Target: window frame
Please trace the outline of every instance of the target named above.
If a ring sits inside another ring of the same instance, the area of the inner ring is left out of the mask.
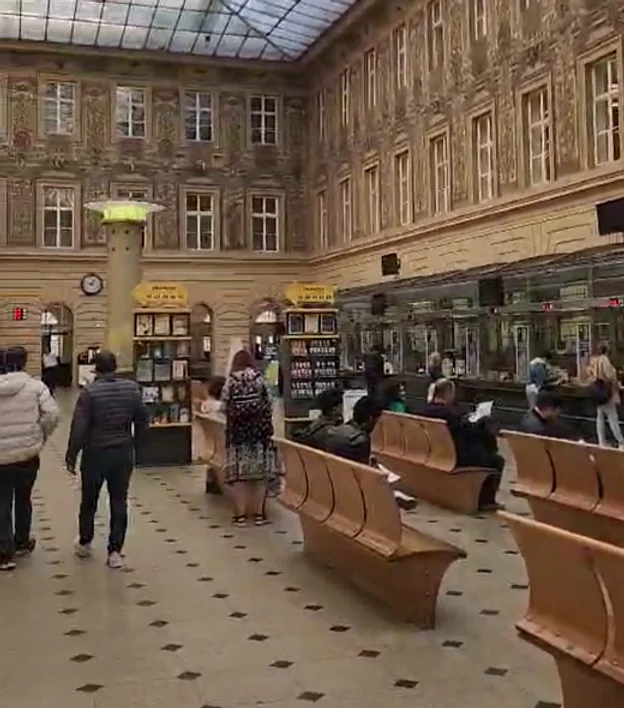
[[[110,190],[113,199],[127,200],[126,193],[141,192],[144,196],[139,198],[149,202],[153,201],[153,188],[151,183],[144,182],[119,181],[111,183]],[[153,244],[153,223],[154,216],[149,214],[144,226],[142,252],[152,250]],[[139,201],[138,197],[130,197],[130,199],[137,198]]]
[[[381,232],[381,186],[380,163],[378,160],[364,165],[363,170],[364,203],[365,207],[364,213],[366,220],[366,233],[370,236],[375,236]],[[371,184],[370,175],[374,175],[373,190],[370,189]]]
[[[412,153],[409,146],[401,146],[394,151],[393,158],[393,177],[395,188],[395,212],[396,222],[398,226],[406,226],[412,223],[414,211],[412,177],[413,173],[412,162]],[[402,161],[404,157],[406,161],[406,173],[402,175]]]
[[[249,193],[248,198],[249,230],[251,241],[249,247],[252,252],[260,254],[273,254],[280,253],[282,249],[283,235],[283,222],[284,200],[283,195],[269,190],[265,191],[257,190]],[[267,250],[266,245],[267,232],[266,225],[266,218],[275,216],[276,223],[275,225],[276,247],[274,250]],[[254,219],[260,216],[264,219],[263,232],[263,249],[254,249]],[[253,201],[255,199],[271,199],[275,200],[275,212],[266,212],[266,203],[262,213],[255,212]]]
[[[340,73],[340,123],[341,127],[345,128],[349,127],[350,123],[351,93],[351,75],[350,68],[348,67]]]
[[[450,137],[448,128],[430,135],[428,139],[429,152],[430,196],[431,212],[433,216],[449,213],[451,209],[451,167],[450,144]],[[441,142],[444,149],[445,156],[443,162],[439,163],[436,160],[436,145]],[[445,170],[445,188],[442,192],[439,188],[438,180],[439,172],[441,168]],[[441,192],[444,196],[444,205],[440,205],[439,196]]]
[[[342,243],[348,243],[352,241],[354,232],[353,191],[353,183],[351,175],[343,175],[339,180],[339,216],[340,232]]]
[[[324,187],[317,191],[317,219],[319,238],[319,249],[322,251],[329,248],[329,226],[330,222],[329,218],[328,197],[328,189]]]
[[[150,122],[149,116],[150,110],[149,92],[147,87],[141,86],[121,84],[115,85],[115,99],[113,108],[114,114],[114,132],[116,140],[138,140],[147,141],[149,136]],[[128,118],[129,134],[125,135],[120,132],[120,123],[119,119],[120,103],[120,92],[124,91],[135,93],[142,93],[143,120],[144,131],[143,135],[136,135],[130,126],[134,125],[132,119],[134,101],[130,100],[128,104]]]
[[[279,145],[280,122],[279,117],[280,110],[279,97],[273,94],[260,94],[254,93],[249,96],[248,103],[248,108],[249,142],[251,146],[274,147]],[[266,126],[267,120],[271,115],[274,119],[274,127],[273,131]],[[261,100],[261,106],[260,110],[253,110],[253,100]],[[253,127],[253,116],[260,116],[260,126],[255,128]],[[266,101],[274,101],[274,111],[267,110]],[[267,133],[274,133],[274,142],[267,141]],[[254,140],[254,131],[260,131],[260,140]]]
[[[589,74],[591,117],[591,142],[593,167],[618,162],[622,157],[622,72],[618,62],[617,52],[611,52],[589,64],[587,68]],[[597,93],[597,67],[604,64],[606,68],[607,92]],[[607,127],[604,131],[598,129],[598,106],[606,103]],[[599,159],[599,136],[606,136],[606,159]],[[608,89],[613,85],[613,71],[615,71],[615,88]],[[617,117],[614,121],[613,111],[617,110]]]
[[[184,142],[195,145],[214,145],[216,142],[216,115],[218,114],[215,103],[215,96],[213,92],[191,87],[185,87],[181,88],[182,124],[181,128]],[[210,140],[204,140],[197,137],[202,126],[200,120],[201,116],[206,114],[210,115]],[[194,127],[196,136],[192,138],[187,135],[187,123],[189,115],[193,110],[195,114]],[[202,95],[209,97],[210,103],[210,108],[203,107],[197,103]],[[191,109],[187,104],[187,99],[192,93],[195,97],[195,106]]]
[[[428,49],[427,53],[429,70],[438,71],[443,68],[446,60],[445,41],[445,28],[443,0],[430,0],[427,6],[427,21],[428,37],[427,35]],[[434,9],[439,8],[439,16],[434,18]]]
[[[489,15],[488,0],[471,0],[470,5],[470,21],[471,39],[476,42],[482,41],[488,37],[489,29]]]
[[[375,47],[368,49],[364,56],[365,86],[365,104],[367,109],[375,109],[377,105],[377,55]]]
[[[80,186],[75,183],[45,181],[37,184],[37,195],[38,201],[37,214],[39,223],[37,243],[39,247],[46,250],[69,251],[76,250],[78,243],[80,207]],[[50,210],[46,209],[46,190],[66,191],[71,192],[72,209],[59,209],[57,198],[56,219],[56,245],[47,245],[45,237],[46,229],[46,212]],[[61,245],[61,231],[60,213],[69,211],[72,215],[71,238],[71,245]]]
[[[49,137],[53,137],[76,138],[78,131],[78,109],[79,93],[78,84],[65,78],[55,78],[43,78],[41,82],[41,97],[39,106],[40,114],[40,132],[42,136]],[[60,114],[60,108],[62,104],[67,104],[71,105],[71,129],[64,131],[58,130]],[[56,130],[47,130],[47,108],[50,104],[54,104],[56,113]],[[58,95],[58,87],[67,86],[71,88],[71,99],[64,99]],[[51,86],[57,86],[56,96],[53,98],[47,96],[47,88]]]
[[[393,30],[393,42],[395,66],[395,85],[400,91],[408,87],[408,40],[407,25],[403,22]]]
[[[318,129],[318,138],[320,143],[324,143],[327,136],[327,116],[326,93],[325,89],[321,88],[317,94],[317,107]]]
[[[193,189],[191,186],[184,190],[184,242],[186,250],[196,253],[214,252],[216,243],[216,207],[214,194],[210,191]],[[210,246],[206,248],[201,245],[202,237],[202,217],[209,216],[211,221],[210,240]],[[196,234],[197,241],[194,246],[190,244],[189,237],[188,221],[191,216],[194,218],[197,229]],[[196,197],[198,209],[192,210],[188,210],[188,203],[189,197]],[[210,201],[210,208],[207,212],[201,209],[201,202],[202,198],[208,198]]]
[[[477,203],[487,203],[496,197],[496,141],[494,111],[490,109],[478,113],[471,118],[472,128],[472,151],[475,199]],[[486,150],[488,154],[487,158],[489,165],[489,170],[483,174],[482,169],[481,154],[482,150]],[[481,130],[485,120],[487,127],[486,142],[481,142],[482,135]],[[487,180],[487,194],[482,193],[482,179]]]

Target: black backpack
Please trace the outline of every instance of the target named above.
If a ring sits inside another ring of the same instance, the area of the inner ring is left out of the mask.
[[[607,404],[610,400],[612,395],[611,384],[604,380],[598,379],[591,383],[588,390],[590,397],[594,404],[598,406]]]

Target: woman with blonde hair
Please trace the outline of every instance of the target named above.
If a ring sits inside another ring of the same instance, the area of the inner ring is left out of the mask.
[[[226,449],[225,482],[230,487],[233,504],[233,524],[244,527],[249,511],[256,525],[264,525],[267,521],[264,511],[265,500],[269,484],[275,480],[277,470],[276,455],[273,441],[272,402],[262,374],[255,368],[253,358],[249,351],[241,349],[233,357],[230,373],[225,383],[221,397],[225,405],[226,427]]]
[[[592,399],[597,404],[596,425],[597,436],[599,444],[603,447],[607,446],[605,418],[620,449],[624,449],[624,438],[619,424],[618,407],[620,403],[620,383],[617,376],[617,371],[609,359],[607,345],[601,344],[596,349],[594,354],[590,359],[587,369],[587,374],[589,381],[589,392]]]

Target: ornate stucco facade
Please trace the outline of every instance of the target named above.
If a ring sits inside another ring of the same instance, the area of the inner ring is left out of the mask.
[[[204,303],[212,310],[217,360],[224,360],[231,336],[247,337],[250,318],[264,300],[279,300],[285,284],[294,280],[315,280],[345,287],[380,281],[380,255],[396,250],[401,258],[403,277],[586,247],[605,241],[597,233],[594,204],[624,192],[624,170],[621,156],[624,12],[617,0],[442,0],[393,3],[364,0],[294,64],[229,64],[158,55],[100,53],[22,44],[0,48],[0,334],[4,341],[25,341],[37,352],[41,309],[51,302],[65,303],[74,314],[74,348],[78,350],[102,339],[106,292],[90,298],[80,291],[80,277],[89,272],[104,273],[104,245],[96,222],[81,205],[107,196],[142,195],[166,207],[152,221],[145,234],[144,271],[146,278],[186,282],[192,303]],[[45,200],[51,189],[70,189],[73,201],[71,241],[46,246]],[[72,85],[72,130],[51,131],[44,104],[51,84]],[[193,247],[188,219],[188,195],[209,195],[212,249]],[[210,96],[210,141],[187,140],[187,91]],[[259,250],[252,223],[256,197],[271,198],[276,212],[275,241]],[[134,136],[118,113],[119,89],[139,91],[142,135]],[[253,99],[270,97],[276,129],[257,113]],[[23,305],[29,314],[24,322],[11,322],[11,308]],[[276,135],[267,140],[252,138],[255,122]]]

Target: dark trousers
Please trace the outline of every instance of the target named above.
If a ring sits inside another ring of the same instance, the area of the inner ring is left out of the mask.
[[[32,507],[31,498],[32,490],[36,480],[40,463],[39,457],[36,456],[26,461],[4,465],[0,465],[0,560],[9,560],[13,558],[16,548],[26,548],[29,542],[32,520]]]
[[[102,487],[106,481],[109,496],[110,514],[110,528],[108,544],[108,553],[121,552],[124,544],[128,522],[127,501],[130,479],[134,464],[134,454],[132,446],[124,445],[114,447],[86,450],[83,453],[81,468],[82,494],[79,517],[79,527],[80,543],[84,545],[92,543],[94,536],[94,520]]]

